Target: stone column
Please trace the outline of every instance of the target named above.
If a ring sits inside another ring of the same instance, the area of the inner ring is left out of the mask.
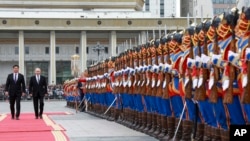
[[[49,84],[56,84],[56,64],[55,53],[56,39],[55,35],[55,31],[50,31],[50,69],[49,74],[50,72],[49,77],[50,75]]]
[[[80,42],[80,64],[81,72],[83,72],[86,68],[87,70],[87,54],[86,50],[87,46],[87,36],[86,31],[81,31]]]
[[[19,31],[18,41],[19,43],[19,72],[23,74],[25,73],[24,68],[25,67],[24,60],[24,31]]]
[[[116,52],[117,40],[116,31],[111,31],[110,43],[111,45],[111,56],[116,56]]]

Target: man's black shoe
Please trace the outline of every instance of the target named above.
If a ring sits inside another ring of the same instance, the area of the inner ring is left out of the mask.
[[[43,119],[42,115],[40,115],[40,119]]]
[[[20,120],[19,117],[16,117],[16,120]]]
[[[35,119],[38,119],[38,116],[36,116]]]

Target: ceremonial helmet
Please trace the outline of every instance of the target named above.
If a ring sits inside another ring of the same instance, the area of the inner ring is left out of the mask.
[[[227,36],[230,31],[233,32],[230,30],[230,26],[236,26],[239,15],[238,13],[238,9],[236,8],[234,8],[230,13],[228,12],[224,12],[223,14],[221,23],[220,23],[218,28],[217,30],[217,34],[221,37],[223,38]]]
[[[239,34],[247,32],[247,31],[250,27],[250,7],[247,8],[243,7],[241,12],[240,17],[238,21],[238,23],[236,27],[236,34]]]
[[[213,39],[215,35],[216,30],[215,30],[219,25],[220,21],[221,23],[221,18],[217,16],[216,15],[212,21],[211,25],[208,30],[207,32],[207,36],[209,40],[213,41]]]

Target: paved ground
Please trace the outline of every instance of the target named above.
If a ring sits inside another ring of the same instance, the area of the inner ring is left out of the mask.
[[[140,132],[135,131],[130,129],[115,122],[112,122],[92,116],[88,114],[81,112],[76,113],[75,110],[65,107],[66,103],[65,101],[47,101],[46,99],[45,104],[45,112],[61,112],[61,111],[74,113],[71,115],[54,115],[50,117],[57,123],[61,125],[66,129],[66,133],[70,139],[70,141],[157,141],[154,138]],[[30,101],[22,101],[21,106],[21,113],[24,112],[33,112],[33,103]],[[8,103],[4,101],[0,101],[0,113],[9,113],[9,105]],[[20,119],[22,118],[20,114]]]

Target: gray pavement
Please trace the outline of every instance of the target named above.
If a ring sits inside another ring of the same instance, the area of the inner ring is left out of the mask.
[[[66,133],[70,140],[71,141],[156,141],[156,139],[140,132],[135,131],[131,129],[117,123],[98,118],[83,112],[76,113],[74,109],[72,109],[65,107],[66,103],[65,101],[51,101],[45,100],[45,112],[69,112],[74,114],[68,115],[49,115],[57,124],[59,124],[66,129]],[[33,112],[33,105],[32,101],[21,101],[21,112]],[[8,102],[0,101],[0,113],[9,113],[9,106]],[[20,119],[22,118],[20,114]]]

